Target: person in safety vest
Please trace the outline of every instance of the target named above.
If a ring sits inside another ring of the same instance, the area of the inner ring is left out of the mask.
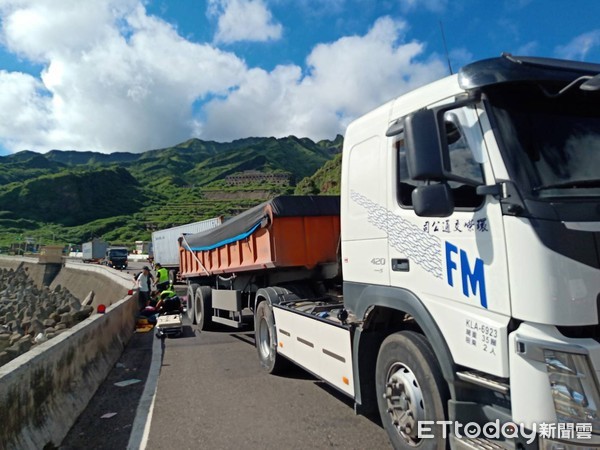
[[[155,263],[156,271],[156,288],[159,293],[165,290],[169,287],[169,277],[167,269],[162,267],[160,263]]]
[[[174,302],[170,302],[170,300],[176,300],[177,307],[178,311],[181,307],[181,302],[175,291],[169,289],[161,292],[159,296],[159,300],[156,305],[156,309],[160,312],[170,312],[169,310],[173,308]]]

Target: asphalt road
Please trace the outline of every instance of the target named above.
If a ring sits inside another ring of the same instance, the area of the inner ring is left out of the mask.
[[[268,375],[259,366],[252,332],[233,332],[225,328],[215,332],[200,332],[189,326],[184,337],[165,340],[162,364],[152,417],[147,449],[321,449],[328,448],[361,449],[385,449],[391,447],[381,426],[365,417],[354,414],[351,400],[295,366],[284,377]]]
[[[143,271],[142,270],[144,266],[149,266],[148,262],[146,261],[136,261],[130,260],[128,263],[128,267],[123,272],[129,273],[133,276],[138,274]]]
[[[274,376],[266,373],[259,367],[252,330],[238,332],[225,327],[209,332],[201,332],[186,320],[184,336],[157,341],[153,333],[135,334],[119,361],[61,445],[60,449],[124,449],[133,442],[146,442],[145,449],[317,449],[332,448],[357,449],[387,449],[391,447],[384,431],[377,422],[354,413],[352,400],[297,367],[293,367],[283,376]],[[158,378],[152,383],[151,360],[154,347]],[[143,440],[132,438],[140,429],[140,418],[146,433]],[[118,387],[114,382],[141,379],[139,383]],[[150,398],[154,399],[153,403],[144,397],[148,392],[144,387],[147,379],[151,389]],[[115,413],[112,417],[101,419],[107,413]]]
[[[259,368],[252,332],[232,332],[225,328],[212,332],[200,332],[188,323],[183,336],[158,341],[153,332],[134,335],[120,359],[59,448],[63,450],[145,448],[150,450],[221,449],[318,449],[333,448],[356,449],[391,449],[382,427],[368,418],[354,414],[351,400],[297,367],[293,367],[283,376],[268,375]],[[151,363],[153,347],[157,351],[159,372],[152,408],[144,395],[145,382],[152,387]],[[119,387],[115,383],[130,380],[143,380],[135,384]],[[146,427],[146,439],[141,438],[138,413],[142,418],[141,432]]]

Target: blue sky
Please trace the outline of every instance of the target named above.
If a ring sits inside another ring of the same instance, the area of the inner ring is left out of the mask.
[[[0,0],[0,155],[26,149],[44,152],[51,149],[137,152],[176,144],[192,137],[225,141],[251,136],[306,136],[313,139],[334,138],[350,121],[396,95],[449,74],[440,28],[442,23],[453,71],[474,60],[497,56],[502,52],[600,62],[600,0],[513,0],[397,0],[381,1],[353,0]]]

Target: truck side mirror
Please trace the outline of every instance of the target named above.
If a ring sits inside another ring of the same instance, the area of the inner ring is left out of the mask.
[[[417,186],[412,192],[412,201],[414,210],[416,215],[422,217],[448,217],[454,212],[454,204],[451,189],[447,183],[440,183],[438,184]]]
[[[405,140],[407,156],[407,165],[410,178],[414,180],[433,180],[440,181],[445,179],[445,174],[444,167],[449,166],[444,161],[436,112],[432,110],[424,109],[415,112],[407,117],[405,121]]]

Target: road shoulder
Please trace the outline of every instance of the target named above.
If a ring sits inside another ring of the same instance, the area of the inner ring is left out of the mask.
[[[115,449],[127,447],[133,430],[140,426],[136,421],[136,416],[141,399],[146,399],[145,392],[146,381],[151,367],[154,341],[159,341],[152,330],[145,333],[135,333],[125,348],[119,360],[98,389],[86,408],[68,433],[59,448],[63,450],[90,449]],[[114,383],[122,383],[121,387]]]

